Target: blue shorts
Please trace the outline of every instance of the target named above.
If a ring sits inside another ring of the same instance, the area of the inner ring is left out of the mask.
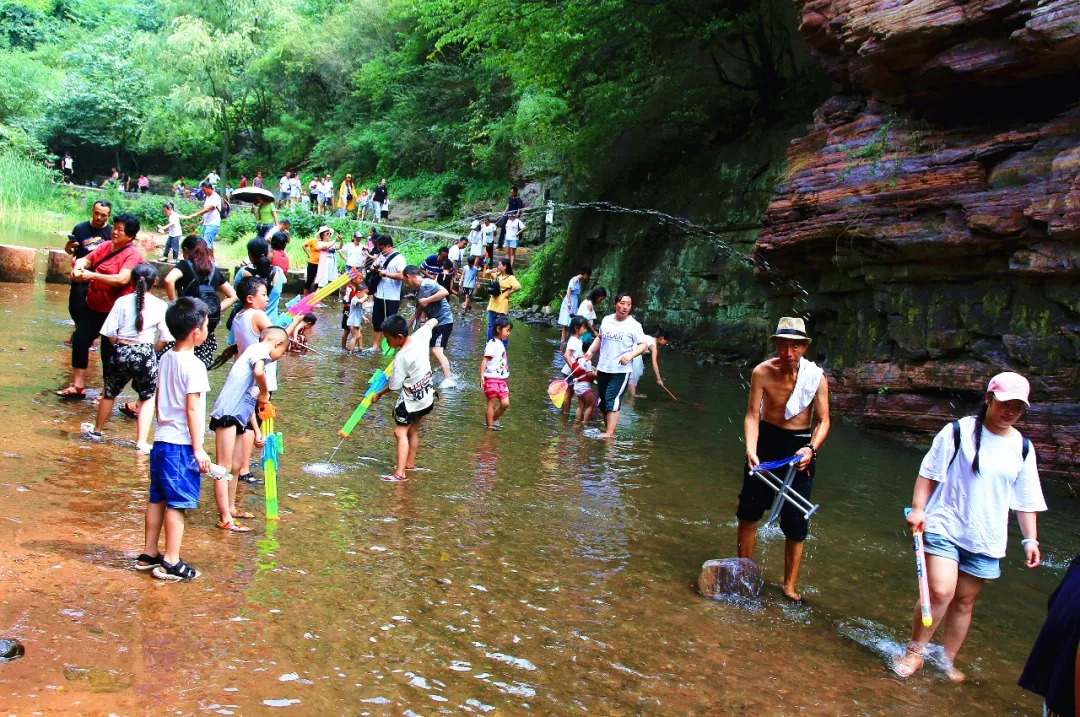
[[[517,248],[520,241],[516,238],[511,239],[506,237],[504,244],[506,248]]]
[[[960,570],[974,577],[985,579],[995,579],[1001,576],[999,559],[990,557],[986,555],[970,552],[960,547],[943,535],[926,531],[924,535],[924,548],[926,553],[951,560],[958,563]]]
[[[220,229],[220,225],[210,225],[204,224],[202,227],[202,234],[201,238],[205,241],[209,249],[213,249],[214,242]]]
[[[150,476],[149,503],[165,502],[167,507],[177,509],[197,508],[201,487],[201,474],[192,446],[155,441],[150,454]]]

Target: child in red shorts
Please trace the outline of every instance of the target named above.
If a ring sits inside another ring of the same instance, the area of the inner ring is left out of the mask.
[[[486,415],[487,428],[493,430],[503,430],[498,420],[508,408],[510,403],[507,381],[509,374],[506,344],[512,329],[512,323],[504,314],[493,319],[493,337],[486,345],[480,369],[481,386],[487,398]]]

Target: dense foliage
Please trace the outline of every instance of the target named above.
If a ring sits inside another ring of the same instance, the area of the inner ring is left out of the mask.
[[[778,0],[144,0],[11,0],[0,5],[0,142],[27,154],[74,152],[84,175],[100,175],[113,165],[130,172],[201,176],[212,167],[226,169],[231,176],[262,170],[271,183],[283,167],[331,172],[338,182],[347,171],[367,180],[383,175],[395,178],[398,196],[431,195],[447,206],[461,200],[502,195],[507,179],[562,177],[573,186],[601,189],[613,179],[663,166],[706,141],[735,137],[777,112],[803,72],[792,50],[791,8]]]

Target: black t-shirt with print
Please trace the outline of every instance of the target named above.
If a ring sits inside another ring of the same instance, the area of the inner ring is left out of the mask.
[[[100,228],[93,228],[88,220],[76,225],[72,230],[71,235],[77,243],[74,250],[74,257],[78,259],[88,255],[103,242],[111,241],[111,226],[107,224]]]

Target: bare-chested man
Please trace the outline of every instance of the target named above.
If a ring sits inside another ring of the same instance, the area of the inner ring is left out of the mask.
[[[758,477],[749,475],[749,470],[761,463],[797,455],[802,456],[792,487],[801,495],[810,498],[817,452],[830,430],[828,385],[819,367],[801,358],[811,342],[802,319],[786,317],[780,319],[777,331],[771,339],[778,356],[760,363],[752,373],[748,406],[744,421],[744,432],[747,462],[737,511],[738,523],[738,556],[752,559],[755,546],[757,523],[775,500],[777,494]],[[780,514],[780,526],[785,536],[785,567],[783,593],[791,600],[800,600],[801,596],[795,589],[809,523],[802,513],[785,501]],[[815,417],[816,425],[810,430]]]

